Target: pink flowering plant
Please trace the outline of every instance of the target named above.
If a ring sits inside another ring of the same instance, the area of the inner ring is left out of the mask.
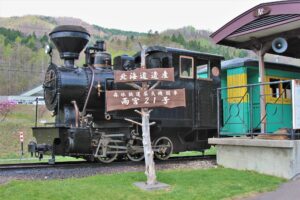
[[[4,100],[6,101],[0,101],[0,122],[3,122],[9,114],[13,111],[16,106],[16,102],[14,101],[8,100]]]

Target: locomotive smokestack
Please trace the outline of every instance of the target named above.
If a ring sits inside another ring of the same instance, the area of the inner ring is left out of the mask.
[[[74,65],[74,60],[78,58],[80,53],[88,42],[90,34],[88,33],[86,29],[80,26],[70,25],[61,25],[63,26],[59,26],[55,27],[49,35],[52,42],[53,42],[60,54],[60,58],[65,60],[64,61],[64,65],[67,67],[73,67]]]

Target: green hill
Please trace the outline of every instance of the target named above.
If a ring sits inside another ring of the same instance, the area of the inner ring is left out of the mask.
[[[160,45],[187,49],[223,55],[227,59],[237,57],[244,57],[248,55],[247,51],[240,50],[216,45],[209,39],[210,32],[206,30],[197,30],[190,26],[184,27],[179,29],[167,30],[160,33],[159,32],[150,30],[146,33],[142,33],[131,31],[127,31],[116,29],[105,28],[98,25],[93,25],[76,18],[64,17],[60,17],[56,18],[47,16],[41,16],[27,15],[29,16],[18,17],[0,18],[0,95],[16,95],[42,83],[44,78],[44,74],[48,64],[49,60],[48,56],[44,54],[44,47],[48,40],[48,34],[55,26],[66,24],[80,25],[86,28],[91,35],[90,45],[100,39],[107,41],[108,51],[114,56],[124,54],[131,55],[140,50],[139,42],[146,46],[155,45]],[[53,60],[57,63],[61,63],[58,54],[54,50]],[[80,59],[76,64],[80,66],[84,61],[83,52]]]

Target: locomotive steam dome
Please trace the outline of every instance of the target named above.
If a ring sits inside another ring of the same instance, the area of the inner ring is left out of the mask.
[[[63,26],[58,26],[52,30],[53,31],[49,34],[50,38],[56,47],[60,54],[60,59],[71,60],[78,59],[80,53],[83,49],[89,40],[90,35],[85,28],[81,27],[82,26],[68,25],[61,25]]]

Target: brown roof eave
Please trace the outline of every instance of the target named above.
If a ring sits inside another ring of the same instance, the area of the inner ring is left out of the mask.
[[[263,3],[258,5],[248,10],[240,15],[236,17],[230,21],[213,33],[210,36],[215,43],[218,44],[224,44],[220,42],[223,40],[232,33],[239,28],[244,25],[256,19],[253,15],[252,12],[261,7],[270,7],[275,5],[286,4],[291,4],[295,3],[299,4],[300,2],[299,0],[292,0],[288,1],[282,1]],[[240,21],[243,17],[244,18],[243,21]],[[287,10],[288,11],[287,9],[283,9],[283,10]],[[235,26],[232,25],[235,24]],[[239,23],[236,22],[238,22],[239,20]]]

